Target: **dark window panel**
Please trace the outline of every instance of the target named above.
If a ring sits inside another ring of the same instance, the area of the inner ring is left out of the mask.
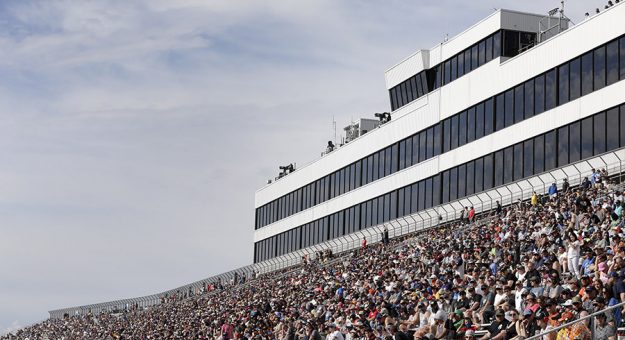
[[[512,57],[516,56],[519,52],[519,31],[504,31],[503,52],[503,57]]]
[[[494,37],[490,36],[486,39],[485,63],[486,62],[487,63],[492,60],[493,56],[493,38]]]
[[[478,47],[479,46],[475,45],[471,47],[471,70],[475,70],[478,66]]]
[[[379,160],[378,167],[378,179],[383,178],[385,175],[385,150],[380,150],[378,153],[378,162]]]
[[[405,166],[406,168],[412,166],[412,154],[413,152],[412,139],[413,138],[409,137],[405,139],[406,143],[405,160]]]
[[[475,138],[476,140],[484,136],[484,129],[486,124],[485,122],[484,107],[484,103],[479,103],[475,108]]]
[[[570,100],[574,100],[580,97],[581,93],[581,58],[578,57],[569,63],[569,90]]]
[[[425,161],[427,156],[426,152],[427,148],[427,140],[426,131],[423,131],[419,133],[419,162]]]
[[[555,156],[557,151],[556,136],[556,131],[554,130],[545,134],[545,171],[551,170],[555,168],[557,163],[556,164],[557,159]]]
[[[505,105],[504,94],[499,94],[501,95],[497,95],[495,105],[495,131],[499,131],[505,127]]]
[[[619,61],[618,56],[619,49],[617,39],[615,41],[608,43],[606,47],[606,79],[607,85],[611,85],[619,80]]]
[[[523,151],[523,177],[528,177],[534,175],[534,153],[533,138],[524,142],[523,145],[524,150]]]
[[[374,171],[375,168],[377,173],[377,163],[374,164],[374,155],[370,155],[367,159],[368,159],[367,170],[367,183],[369,183],[373,181]]]
[[[405,139],[399,142],[399,170],[406,168],[405,158],[406,152],[406,141]]]
[[[545,74],[545,111],[552,109],[556,106],[557,102],[557,90],[556,71],[557,70],[553,69]]]
[[[464,164],[457,167],[458,169],[458,188],[457,190],[458,198],[461,198],[466,196],[466,165]]]
[[[366,203],[366,207],[365,211],[366,213],[365,218],[366,216],[365,225],[366,229],[372,225],[372,200],[368,200]]]
[[[534,114],[536,115],[544,112],[545,108],[545,75],[543,74],[535,77],[535,105]]]
[[[464,51],[464,68],[465,66],[464,73],[466,74],[470,72],[471,72],[471,50],[470,48]]]
[[[416,134],[412,136],[412,163],[413,165],[418,163],[419,161],[419,153],[420,149],[419,145],[420,141],[419,134]]]
[[[534,138],[534,173],[537,174],[544,172],[544,155],[545,157],[544,150],[544,135],[541,135]]]
[[[396,99],[396,88],[394,87],[389,90],[389,95],[391,103],[391,107],[392,111],[396,110],[398,107],[398,105]]]
[[[501,56],[501,31],[499,31],[493,35],[493,59],[498,57]]]
[[[441,153],[441,145],[442,147],[441,140],[441,125],[440,123],[434,126],[434,139],[433,143],[434,147],[434,156],[440,155]]]
[[[484,101],[484,135],[488,135],[495,131],[495,124],[496,122],[494,114],[494,101],[492,98]],[[480,105],[478,105],[478,115],[479,113]]]
[[[581,135],[581,151],[582,160],[592,156],[594,151],[593,146],[593,121],[591,116],[582,120]]]
[[[450,134],[451,136],[451,147],[450,149],[452,150],[458,147],[458,115],[454,115],[451,119],[451,130]]]
[[[372,170],[372,181],[374,181],[378,179],[379,167],[380,161],[379,156],[379,152],[375,152],[377,153],[373,154],[373,162],[372,164],[373,166],[371,170]]]
[[[398,210],[397,212],[398,216],[405,216],[404,207],[404,193],[405,189],[404,188],[400,188],[398,191],[398,201],[397,206],[398,204]]]
[[[467,111],[464,111],[459,114],[458,119],[458,146],[461,146],[467,143]]]
[[[515,167],[514,164],[514,157],[513,148],[512,146],[505,149],[504,150],[504,180],[503,178],[504,184],[506,184],[512,182],[514,177],[513,176]]]
[[[492,153],[483,157],[483,190],[490,190],[493,186],[493,181],[495,177],[494,174],[494,158]]]
[[[619,39],[619,68],[619,79],[621,80],[625,79],[625,36],[624,36]]]
[[[534,99],[534,79],[530,79],[524,83],[524,116],[526,120],[534,115],[534,106],[535,108]]]
[[[569,101],[569,63],[559,66],[558,69],[558,104],[561,105]]]
[[[424,89],[420,80],[419,81],[419,76],[416,76],[415,78],[415,82],[417,90],[417,97],[420,97],[424,95],[425,93]]]
[[[475,113],[476,109],[475,106],[470,108],[467,112],[467,143],[469,143],[475,140],[476,122],[476,118]]]
[[[582,77],[581,84],[582,88],[581,95],[585,95],[593,91],[593,53],[592,51],[585,54],[581,58],[581,73]]]
[[[431,208],[432,206],[433,197],[432,186],[433,185],[432,178],[429,178],[425,180],[425,209]]]
[[[449,176],[449,170],[448,170],[442,173],[442,184],[441,193],[442,191],[441,203],[445,203],[449,202],[449,191],[450,187]]]
[[[451,78],[451,61],[447,60],[449,61],[444,62],[444,84],[448,84],[450,82]]]
[[[435,128],[432,127],[428,128],[426,133],[427,145],[427,154],[426,159],[428,159],[434,156],[434,129]]]
[[[619,112],[618,108],[614,108],[607,111],[606,116],[606,120],[607,124],[606,129],[606,145],[607,151],[611,151],[617,149],[619,146]]]
[[[512,89],[505,92],[505,96],[504,121],[505,127],[511,126],[514,122],[514,90]]]
[[[474,192],[478,193],[484,190],[484,178],[485,172],[483,158],[479,158],[474,161]],[[492,183],[492,168],[491,170],[489,179]],[[491,164],[492,166],[492,161]]]
[[[451,60],[451,65],[450,63],[451,71],[450,81],[454,81],[457,77],[457,57],[454,56]]]
[[[495,183],[495,187],[497,187],[503,184],[504,182],[504,170],[505,165],[504,160],[503,150],[500,150],[495,152],[495,165],[494,163],[495,168],[494,175]],[[484,181],[486,181],[488,177],[487,178],[485,174],[484,177]],[[486,168],[486,164],[484,164],[484,168]],[[512,167],[508,170],[512,171]],[[486,169],[483,170],[486,171]]]
[[[594,74],[594,89],[595,91],[605,87],[606,83],[606,59],[605,61],[606,55],[606,46],[602,46],[594,49],[594,66],[593,70]]]
[[[450,190],[449,188],[450,196],[450,201],[454,201],[459,197],[457,196],[458,190],[458,184],[457,167],[453,167],[455,168],[450,169]]]
[[[418,210],[416,211],[421,211],[426,208],[425,207],[426,196],[425,195],[425,181],[423,180],[418,182]]]
[[[384,168],[384,177],[389,175],[391,174],[393,157],[392,156],[392,147],[387,147],[384,152],[384,160],[385,158],[383,170]]]
[[[594,115],[594,155],[598,155],[604,153],[606,150],[606,126],[605,111]]]
[[[481,66],[485,64],[486,60],[486,51],[485,44],[486,44],[484,40],[483,40],[479,43],[478,48],[479,52],[479,66]]]
[[[407,96],[406,92],[405,83],[401,83],[399,86],[400,95],[399,99],[399,103],[400,107],[405,105],[407,102]]]
[[[523,166],[524,162],[523,151],[523,143],[518,143],[514,145],[514,172],[513,177],[515,181],[520,179],[523,178]]]
[[[436,175],[432,177],[432,206],[436,206],[442,203],[440,201],[441,193],[441,179],[440,175]]]
[[[391,194],[389,193],[384,196],[384,222],[388,222],[391,218]]]
[[[466,194],[467,196],[471,195],[475,193],[475,178],[474,167],[474,163],[473,161],[466,163]]]
[[[458,75],[457,73],[458,78],[462,77],[465,73],[464,58],[464,53],[460,53],[457,57]]]
[[[395,189],[390,195],[390,219],[392,220],[397,218],[398,217],[397,212],[398,205],[397,202],[397,192]]]
[[[414,213],[418,211],[419,197],[418,186],[417,182],[411,186],[411,213]]]
[[[569,125],[568,145],[569,149],[568,153],[569,157],[568,162],[572,163],[581,160],[581,123],[578,121]]]
[[[557,156],[558,162],[558,167],[563,166],[569,163],[569,141],[568,126],[565,126],[558,129],[558,152]]]
[[[424,72],[420,72],[422,73],[419,73],[418,78],[420,78],[424,93],[423,93],[424,95],[428,93],[427,86],[427,81],[426,76]]]
[[[451,119],[448,118],[443,121],[443,144],[442,142],[443,148],[443,153],[444,153],[451,150]]]
[[[414,186],[407,186],[404,193],[405,197],[404,202],[405,207],[404,211],[406,215],[412,214],[411,213],[413,204],[412,199],[412,187]],[[414,203],[415,205],[415,210],[416,208],[416,200]]]
[[[625,146],[625,105],[621,105],[620,108],[620,115],[619,113],[620,121],[620,145],[621,147]]]
[[[411,78],[406,81],[405,80],[406,85],[407,95],[407,103],[411,102],[415,99],[417,94],[416,92],[416,88],[413,90],[411,79]]]
[[[391,151],[391,155],[390,159],[391,167],[391,173],[394,173],[398,171],[399,151],[399,147],[398,143],[396,143],[392,146]]]
[[[524,85],[522,84],[517,86],[514,90],[515,99],[514,104],[514,123],[517,123],[523,120],[524,120]]]

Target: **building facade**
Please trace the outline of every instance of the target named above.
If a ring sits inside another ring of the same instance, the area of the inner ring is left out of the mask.
[[[450,202],[625,147],[625,64],[625,7],[620,3],[571,27],[567,20],[505,10],[499,10],[453,38],[429,50],[421,50],[389,69],[385,75],[392,114],[392,120],[306,166],[256,191],[255,203],[254,262],[258,263]],[[551,30],[543,30],[546,21]]]

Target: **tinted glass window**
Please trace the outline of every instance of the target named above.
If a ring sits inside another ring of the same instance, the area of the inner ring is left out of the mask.
[[[620,108],[620,115],[619,113],[620,121],[620,145],[621,147],[625,146],[625,105],[621,105]]]
[[[451,119],[447,119],[443,121],[443,152],[448,152],[451,148]]]
[[[415,134],[412,138],[412,164],[417,164],[419,161],[419,157],[420,145],[419,147],[420,141],[419,134]]]
[[[504,183],[508,183],[512,182],[514,177],[513,176],[515,168],[514,163],[514,158],[513,147],[509,147],[505,149],[504,150]]]
[[[501,31],[498,31],[493,37],[493,58],[497,58],[497,57],[501,56]]]
[[[523,145],[523,177],[533,176],[534,172],[533,166],[534,164],[534,159],[533,140],[531,139],[524,142]]]
[[[465,72],[464,67],[464,55],[465,54],[461,53],[457,56],[457,63],[458,69],[457,73],[458,78],[464,75]]]
[[[433,177],[432,183],[432,205],[435,206],[439,204],[441,204],[440,198],[441,192],[441,179],[440,175],[437,175]]]
[[[606,77],[607,85],[610,85],[618,81],[619,74],[618,53],[618,41],[616,40],[607,44],[606,49]]]
[[[474,179],[475,177],[474,184],[474,192],[480,192],[484,189],[483,184],[483,179],[485,174],[484,167],[483,159],[481,158],[480,158],[475,160],[474,165]],[[492,170],[489,177],[492,181]]]
[[[569,145],[569,157],[568,161],[572,163],[573,162],[578,162],[581,158],[581,122],[576,122],[569,125],[569,135],[568,139]]]
[[[493,168],[494,170],[493,161],[493,156],[494,155],[490,154],[483,157],[484,167],[483,185],[483,189],[486,190],[491,189],[493,186]]]
[[[434,140],[434,129],[435,128],[431,127],[427,130],[427,137],[426,135],[427,143],[427,159],[428,159],[434,156],[434,144],[433,146]]]
[[[568,126],[565,126],[558,129],[558,166],[562,166],[569,163],[569,143]]]
[[[598,114],[594,115],[594,155],[597,155],[606,152],[606,126],[605,113],[603,112]]]
[[[416,86],[418,95],[417,97],[420,97],[424,95],[426,91],[425,92],[423,85],[422,87],[422,83],[419,79],[419,77],[416,77],[414,81]]]
[[[574,100],[580,97],[581,93],[581,58],[576,58],[569,63],[569,88],[570,100]]]
[[[494,153],[494,185],[495,187],[499,186],[503,184],[504,176],[504,154],[502,150],[501,150]],[[485,179],[487,179],[486,176]]]
[[[556,76],[556,70],[554,69],[545,74],[545,110],[550,110],[556,106],[557,89]]]
[[[606,120],[607,124],[606,129],[606,147],[608,151],[614,150],[619,147],[619,112],[618,108],[614,108],[607,111],[606,116]]]
[[[514,180],[518,180],[522,178],[523,176],[523,163],[524,165],[523,159],[524,161],[523,154],[523,143],[517,143],[514,147]]]
[[[555,130],[545,134],[545,171],[551,170],[556,167],[557,157],[556,133]]]
[[[581,135],[581,151],[582,159],[593,156],[593,123],[592,116],[582,120]]]
[[[606,50],[605,46],[601,46],[594,50],[594,91],[605,87],[606,83],[606,69],[605,64]]]
[[[417,183],[416,183],[411,186],[411,213],[414,213],[418,211],[418,207],[419,195],[418,187]]]
[[[477,45],[473,45],[471,49],[471,70],[473,70],[477,68],[478,66],[478,47]]]
[[[402,140],[399,144],[399,168],[400,170],[405,168],[406,166],[405,162],[406,146],[406,140]]]
[[[397,103],[395,95],[395,88],[391,88],[393,89],[389,90],[389,95],[391,103],[391,108],[393,111],[397,109]]]
[[[451,60],[450,62],[449,60],[444,63],[444,84],[448,84],[450,82],[451,78]]]
[[[434,128],[434,139],[433,143],[434,147],[434,154],[435,156],[441,154],[441,124],[437,124]]]
[[[408,137],[410,138],[406,138],[406,142],[405,161],[405,167],[408,167],[412,165],[413,164],[412,159],[412,152],[413,154],[412,145],[412,138]]]
[[[471,195],[476,192],[475,191],[475,180],[474,167],[474,163],[473,161],[466,163],[466,195]]]
[[[515,99],[514,106],[514,123],[518,123],[524,119],[524,84],[517,86],[514,90]]]
[[[458,116],[456,115],[451,118],[451,133],[450,131],[451,137],[451,149],[454,149],[458,147]]]
[[[458,142],[459,146],[466,144],[467,130],[467,113],[468,112],[464,111],[460,113],[458,120],[458,125],[459,123],[458,130],[459,128]]]
[[[481,41],[478,46],[479,54],[479,66],[482,66],[486,61],[486,56],[485,54],[486,50],[485,45],[485,41]]]
[[[514,90],[512,89],[505,92],[505,109],[504,107],[505,112],[504,114],[505,126],[507,127],[513,124],[514,122]]]
[[[535,78],[535,106],[534,113],[535,115],[544,112],[545,108],[544,109],[545,99],[545,78],[544,74]]]
[[[420,142],[419,149],[419,162],[425,161],[427,153],[427,140],[426,131],[422,131],[419,135]]]
[[[486,46],[485,61],[486,63],[492,60],[493,38],[492,36],[491,36],[486,39]]]
[[[457,57],[453,57],[451,60],[451,79],[449,80],[454,81],[457,77]]]
[[[432,198],[433,200],[432,193],[432,178],[428,178],[425,182],[425,207],[426,209],[432,207]]]
[[[495,123],[496,131],[503,129],[505,126],[505,102],[504,98],[505,98],[503,94],[501,94],[496,97],[495,110]]]
[[[582,96],[592,92],[593,88],[593,52],[588,52],[582,56],[581,61],[581,72],[582,78],[581,82],[582,88]]]
[[[471,107],[467,112],[467,143],[469,143],[475,140],[475,126],[476,124],[475,107]]]
[[[466,195],[466,165],[462,165],[458,166],[458,198],[465,197]]]
[[[524,105],[525,119],[532,117],[534,114],[534,79],[525,82],[524,87],[524,97],[525,101]]]
[[[446,171],[442,173],[442,189],[441,187],[442,198],[441,196],[442,203],[446,203],[449,202],[449,185],[450,187],[449,178],[449,171]]]
[[[536,174],[540,173],[544,171],[544,137],[545,136],[541,135],[534,138],[534,173]]]
[[[494,104],[494,100],[492,99],[488,99],[484,104],[484,135],[486,135],[490,134],[494,131],[495,127]],[[479,113],[481,103],[479,106],[478,104],[478,111]]]
[[[450,169],[450,190],[449,188],[450,194],[450,201],[456,200],[458,198],[457,193],[458,184],[457,167],[453,167],[455,168]]]
[[[469,47],[464,53],[464,68],[465,66],[464,72],[465,74],[470,72],[471,70],[471,50]]]
[[[620,72],[619,70],[620,77],[618,78],[622,80],[625,79],[625,37],[621,37],[619,40],[619,51],[620,49],[619,58],[620,60],[619,65]]]
[[[561,105],[569,101],[569,64],[565,64],[558,67],[559,85],[558,87],[559,91],[558,99],[559,105]]]
[[[479,103],[481,104],[478,104],[475,110],[475,129],[476,127],[475,135],[475,139],[478,139],[484,136],[484,129],[486,124],[485,122],[484,103]],[[492,110],[491,113],[492,115]]]
[[[519,51],[519,32],[513,31],[504,31],[504,35],[503,56],[506,57],[512,57],[517,55]]]

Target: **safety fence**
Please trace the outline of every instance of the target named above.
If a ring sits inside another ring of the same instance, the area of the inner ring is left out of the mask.
[[[625,148],[613,151],[511,183],[440,205],[375,226],[371,227],[334,239],[258,263],[243,267],[160,293],[146,296],[55,310],[49,312],[51,318],[60,318],[66,315],[84,315],[94,313],[129,310],[135,306],[142,309],[177,299],[207,293],[209,287],[226,287],[243,284],[259,275],[270,273],[281,274],[300,264],[303,258],[315,259],[318,254],[328,250],[335,254],[343,254],[360,247],[364,238],[369,245],[382,241],[384,228],[388,230],[390,238],[402,237],[428,229],[442,226],[457,220],[465,207],[474,207],[476,214],[484,215],[494,211],[498,202],[504,207],[528,199],[535,193],[545,195],[552,183],[556,183],[560,191],[564,179],[567,179],[571,187],[580,185],[584,179],[592,174],[592,169],[606,169],[612,178],[616,177],[618,182],[622,181],[623,168],[625,160]]]

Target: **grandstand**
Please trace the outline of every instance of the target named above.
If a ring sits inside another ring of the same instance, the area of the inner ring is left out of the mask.
[[[625,300],[624,188],[621,183],[625,158],[625,81],[625,7],[618,3],[570,28],[567,17],[499,10],[467,30],[430,50],[420,50],[385,73],[392,111],[378,128],[358,137],[303,168],[292,169],[257,192],[254,264],[154,295],[49,311],[50,319],[5,336],[0,339],[141,339],[338,338],[412,338],[419,339],[492,338],[503,339],[548,338],[613,339],[624,324],[622,310]]]

